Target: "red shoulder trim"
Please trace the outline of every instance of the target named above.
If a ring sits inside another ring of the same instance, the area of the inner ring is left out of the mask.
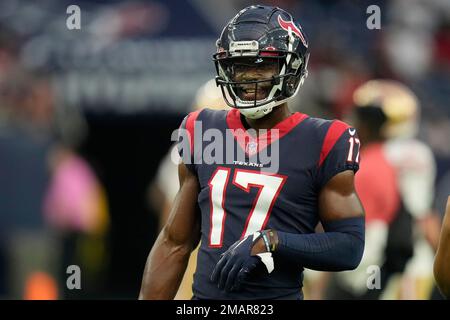
[[[189,134],[190,150],[192,156],[194,152],[194,144],[195,136],[194,134],[195,122],[198,117],[198,116],[201,111],[202,110],[200,110],[193,112],[189,113],[189,114],[186,121],[186,130],[187,130]]]
[[[338,140],[342,135],[350,126],[343,122],[338,120],[334,120],[328,129],[327,133],[323,142],[322,148],[318,165],[320,167]]]

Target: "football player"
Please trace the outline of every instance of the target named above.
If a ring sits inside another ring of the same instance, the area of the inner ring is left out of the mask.
[[[427,241],[434,248],[437,242],[439,233],[439,224],[431,208],[434,191],[435,164],[431,148],[416,138],[419,122],[420,108],[418,99],[410,89],[398,81],[377,79],[368,81],[357,88],[353,95],[355,126],[358,130],[364,147],[361,151],[364,161],[356,180],[356,188],[360,196],[366,212],[366,244],[364,256],[357,270],[332,275],[327,295],[327,299],[377,299],[386,294],[390,282],[395,280],[397,275],[404,275],[402,282],[408,284],[409,290],[402,292],[402,298],[417,298],[420,292],[415,289],[416,278],[432,278],[431,272],[427,272],[416,275],[418,262],[422,265],[429,261],[429,267],[423,269],[431,270],[432,258],[432,249],[428,247]],[[376,275],[372,271],[374,266],[380,266],[380,281],[367,286],[368,274]],[[427,298],[424,293],[421,298]]]
[[[183,161],[178,167],[180,187],[168,220],[150,252],[144,272],[140,295],[140,299],[172,299],[177,291],[191,252],[201,240],[193,286],[194,299],[302,299],[302,268],[331,271],[349,270],[358,267],[364,248],[364,212],[354,187],[354,176],[359,167],[359,141],[355,129],[340,121],[330,121],[290,112],[287,103],[298,91],[306,77],[309,54],[307,39],[299,23],[295,22],[290,14],[280,8],[256,5],[243,9],[225,26],[217,43],[217,52],[214,57],[217,74],[216,80],[231,111],[205,110],[189,113],[180,126],[190,133],[190,149],[180,148]],[[199,152],[208,142],[195,137],[199,122],[204,130],[211,129],[220,131],[225,137],[230,131],[238,143],[232,150],[223,145],[226,159],[238,160],[238,154],[245,154],[245,161],[228,161],[221,163],[206,164]],[[277,143],[279,164],[277,172],[268,172],[259,157],[260,153]],[[325,232],[315,233],[315,228],[320,220]],[[250,129],[256,129],[256,135],[252,135]]]

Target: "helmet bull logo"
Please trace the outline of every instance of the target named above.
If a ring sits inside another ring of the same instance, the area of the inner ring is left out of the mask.
[[[305,47],[308,47],[308,45],[301,31],[293,22],[294,21],[286,21],[280,16],[282,15],[278,15],[278,22],[282,29],[283,29],[289,32],[289,27],[293,33],[294,32],[300,39]]]

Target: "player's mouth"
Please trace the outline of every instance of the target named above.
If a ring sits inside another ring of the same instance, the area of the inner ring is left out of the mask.
[[[256,96],[256,100],[260,100],[264,99],[268,96],[271,86],[265,85],[258,85],[257,89],[255,85],[250,85],[248,86],[241,86],[239,92],[239,96],[242,100],[249,101],[255,100],[255,96]]]

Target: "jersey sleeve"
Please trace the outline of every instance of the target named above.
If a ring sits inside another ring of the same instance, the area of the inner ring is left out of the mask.
[[[323,140],[318,166],[317,179],[317,185],[320,189],[335,175],[346,170],[351,170],[356,173],[359,169],[360,155],[360,142],[356,130],[345,123],[336,119],[331,124]]]

